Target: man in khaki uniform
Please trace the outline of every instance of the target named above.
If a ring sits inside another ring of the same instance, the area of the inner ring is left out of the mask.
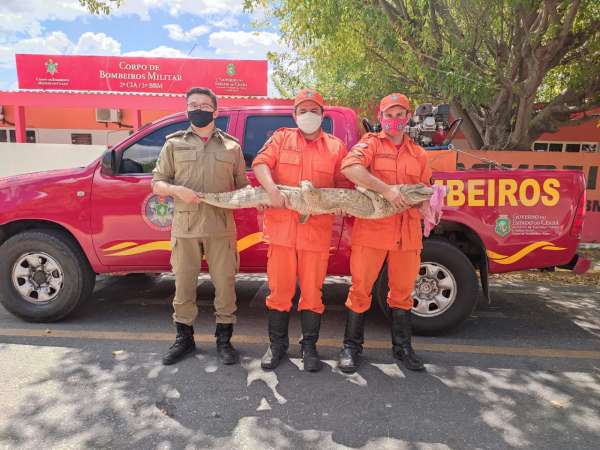
[[[245,163],[239,142],[233,137],[215,127],[214,120],[218,116],[216,96],[210,89],[194,88],[186,93],[188,117],[191,123],[189,129],[176,132],[168,136],[153,172],[153,192],[158,195],[171,196],[175,199],[175,209],[172,227],[172,250],[171,263],[176,279],[173,317],[177,330],[176,340],[162,360],[164,365],[173,364],[195,350],[192,326],[198,312],[196,302],[197,279],[203,255],[208,263],[210,276],[215,288],[216,341],[218,354],[224,364],[234,364],[238,359],[237,353],[230,343],[236,316],[235,276],[239,261],[236,246],[236,228],[232,211],[219,208],[203,203],[201,193],[226,192],[244,187],[249,184],[245,171]]]

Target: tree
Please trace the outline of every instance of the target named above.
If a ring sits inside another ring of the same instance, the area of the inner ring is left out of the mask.
[[[91,13],[96,14],[104,14],[109,15],[112,9],[120,7],[124,0],[79,0],[79,2],[82,6],[87,8]]]
[[[526,149],[544,132],[552,132],[563,126],[593,119],[589,111],[600,106],[600,2],[595,0],[246,0],[246,8],[267,7],[271,19],[276,19],[289,51],[269,56],[274,62],[276,83],[286,92],[304,85],[313,85],[329,97],[358,108],[372,109],[374,99],[393,91],[407,92],[415,101],[449,101],[453,115],[464,118],[463,130],[473,148]]]

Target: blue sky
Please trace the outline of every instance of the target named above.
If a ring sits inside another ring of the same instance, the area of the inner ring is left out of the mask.
[[[249,15],[242,10],[243,0],[124,0],[124,5],[109,16],[93,16],[81,7],[77,0],[1,0],[0,5],[0,89],[18,89],[14,57],[14,53],[30,53],[185,57],[192,50],[190,57],[234,59],[264,59],[267,52],[281,50],[276,27],[263,27],[258,31],[252,27],[252,22],[265,16],[259,11]]]

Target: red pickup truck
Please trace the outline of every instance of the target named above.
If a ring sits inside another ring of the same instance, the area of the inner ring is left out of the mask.
[[[0,301],[9,311],[26,320],[43,322],[62,319],[93,292],[96,273],[169,272],[170,225],[174,200],[153,195],[151,191],[151,172],[167,135],[188,126],[185,114],[181,113],[163,118],[143,128],[105,153],[102,157],[85,167],[50,171],[0,178]],[[434,172],[434,179],[448,188],[443,220],[424,243],[421,268],[414,294],[415,330],[423,334],[443,333],[469,317],[480,295],[478,277],[486,297],[488,293],[487,274],[535,268],[566,267],[583,273],[589,266],[589,261],[578,257],[576,250],[584,216],[585,196],[584,177],[579,171],[495,170]],[[290,107],[231,107],[222,110],[217,126],[240,139],[248,167],[256,153],[275,128],[294,126]],[[267,247],[263,242],[256,209],[236,210],[242,272],[265,272]],[[336,218],[328,273],[334,275],[348,275],[352,218]],[[326,108],[323,128],[344,140],[350,148],[359,138],[361,132],[358,118],[353,110],[341,107]],[[387,287],[386,272],[382,273],[373,294],[384,311]]]

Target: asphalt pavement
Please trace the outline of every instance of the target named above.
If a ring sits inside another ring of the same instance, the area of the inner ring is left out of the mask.
[[[198,291],[200,314],[195,325],[199,353],[174,366],[162,367],[160,357],[175,336],[170,319],[174,281],[169,275],[152,278],[137,276],[99,278],[93,297],[60,323],[31,325],[0,309],[0,449],[122,449],[185,449],[208,448],[247,449],[358,448],[381,449],[495,449],[518,448],[553,449],[596,449],[600,447],[600,287],[495,280],[492,285],[492,304],[481,299],[473,317],[452,333],[439,337],[415,337],[415,347],[426,362],[427,373],[411,373],[391,358],[388,323],[375,304],[368,315],[363,365],[355,375],[345,375],[337,369],[335,360],[341,343],[345,317],[343,302],[348,289],[347,278],[329,278],[324,293],[327,310],[323,319],[320,352],[325,368],[318,374],[303,372],[298,350],[299,324],[297,314],[292,318],[290,358],[272,373],[260,370],[260,358],[266,347],[265,278],[259,275],[240,275],[237,285],[240,309],[234,344],[242,353],[239,366],[221,366],[215,356],[211,282],[201,276]]]

